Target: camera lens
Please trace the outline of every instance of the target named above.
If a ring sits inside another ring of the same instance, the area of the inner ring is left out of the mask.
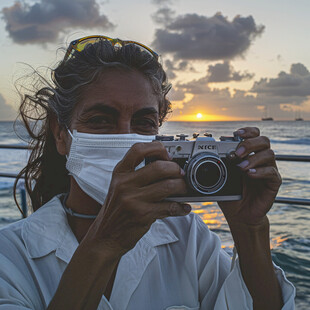
[[[200,164],[196,171],[196,177],[197,183],[204,187],[208,188],[213,187],[219,182],[221,174],[220,170],[218,165],[211,161],[209,161],[204,163]]]
[[[215,193],[222,189],[226,182],[227,178],[227,171],[226,167],[224,163],[217,155],[204,152],[191,158],[186,167],[186,174],[187,182],[191,188],[200,193],[206,195],[210,195]]]

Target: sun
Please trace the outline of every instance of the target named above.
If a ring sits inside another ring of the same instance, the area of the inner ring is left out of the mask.
[[[201,119],[203,115],[201,114],[203,113],[199,113],[195,116],[199,119]]]

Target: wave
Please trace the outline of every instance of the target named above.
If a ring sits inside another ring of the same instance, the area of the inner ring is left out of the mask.
[[[0,183],[0,190],[10,189],[13,188],[14,182],[15,181],[13,178],[12,180],[6,181],[1,180]]]
[[[302,138],[298,139],[282,140],[277,140],[271,139],[270,142],[276,144],[287,144],[304,145],[310,145],[310,138]]]
[[[284,184],[289,185],[293,183],[296,185],[296,183],[306,184],[310,184],[310,180],[301,179],[295,178],[291,178],[283,177],[282,179],[283,183],[286,183]]]

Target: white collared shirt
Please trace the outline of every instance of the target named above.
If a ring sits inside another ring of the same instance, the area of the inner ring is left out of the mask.
[[[109,302],[103,294],[98,309],[103,310],[167,310],[178,309],[235,310],[252,309],[252,299],[242,278],[238,260],[230,273],[231,258],[221,249],[220,239],[215,234],[211,232],[198,215],[192,213],[183,217],[171,217],[161,220],[157,220],[150,229],[139,241],[136,246],[122,257],[119,263],[111,295]],[[22,310],[27,309],[46,309],[56,290],[62,275],[77,247],[78,243],[68,224],[66,214],[62,206],[60,199],[63,195],[57,195],[28,218],[4,227],[0,232],[0,309]],[[282,289],[283,299],[285,304],[282,309],[289,310],[294,309],[295,288],[286,278],[282,270],[275,266],[276,274]]]

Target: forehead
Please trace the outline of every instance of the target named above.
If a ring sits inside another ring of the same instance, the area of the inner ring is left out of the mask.
[[[103,104],[118,110],[122,114],[131,114],[138,110],[148,107],[152,107],[159,111],[159,100],[158,95],[156,95],[150,82],[142,73],[135,71],[126,71],[122,69],[113,69],[100,75],[98,79],[83,89],[82,94],[76,109],[76,113],[79,114],[88,109],[93,105]]]

